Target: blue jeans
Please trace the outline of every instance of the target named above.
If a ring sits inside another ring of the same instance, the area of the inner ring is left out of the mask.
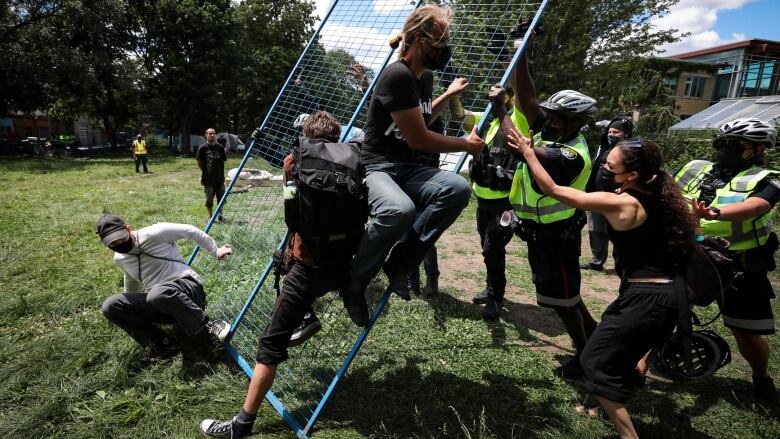
[[[472,191],[464,178],[451,172],[413,163],[380,163],[365,166],[371,219],[359,246],[353,263],[350,285],[350,290],[362,292],[384,264],[388,275],[405,274],[418,267],[441,234],[452,224],[468,203]],[[392,248],[392,252],[385,265],[385,259]]]

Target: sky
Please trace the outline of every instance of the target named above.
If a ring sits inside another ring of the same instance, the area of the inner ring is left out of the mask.
[[[775,40],[780,41],[780,0],[681,0],[670,11],[668,15],[652,20],[655,25],[663,29],[675,28],[683,32],[690,32],[689,36],[676,43],[659,48],[659,54],[666,56],[753,38]],[[315,14],[323,18],[332,0],[314,0],[316,7]],[[381,4],[382,0],[376,1]]]
[[[661,48],[666,51],[661,54],[666,56],[748,39],[758,38],[780,41],[780,27],[776,24],[780,15],[780,0],[682,0],[673,7],[668,15],[653,20],[653,24],[661,28],[673,28],[692,33],[680,41]]]

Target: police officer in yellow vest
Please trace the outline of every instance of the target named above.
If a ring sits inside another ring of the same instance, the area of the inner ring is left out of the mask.
[[[141,134],[138,134],[136,138],[133,142],[133,158],[135,162],[135,169],[136,173],[139,173],[139,166],[143,164],[144,173],[148,173],[147,162],[147,148],[146,143]]]
[[[577,352],[574,358],[555,371],[563,377],[574,379],[582,377],[579,355],[597,324],[581,299],[579,258],[581,241],[582,213],[569,206],[543,194],[525,164],[521,162],[515,174],[509,197],[510,202],[520,220],[528,246],[528,257],[536,290],[537,304],[554,309],[563,322]],[[591,172],[591,162],[586,141],[580,133],[581,128],[596,112],[596,100],[574,90],[563,90],[552,95],[545,103],[537,103],[535,88],[528,72],[527,61],[523,56],[517,70],[513,84],[516,99],[535,134],[535,154],[556,183],[584,190]],[[508,118],[503,118],[502,129],[506,135],[515,130]]]
[[[780,199],[780,182],[776,172],[762,168],[765,149],[775,145],[777,134],[775,126],[757,119],[738,119],[723,125],[713,145],[716,151],[716,163],[697,159],[685,165],[674,176],[686,196],[691,199],[695,212],[700,219],[702,234],[722,237],[730,241],[730,254],[734,261],[737,277],[720,304],[724,323],[734,335],[740,352],[752,368],[754,392],[757,402],[776,404],[778,399],[773,380],[768,374],[769,348],[762,336],[775,333],[774,321],[770,300],[774,295],[767,273],[775,268],[774,253],[777,248],[777,238],[771,231],[772,208]]]
[[[513,234],[511,228],[500,225],[500,219],[503,213],[510,210],[509,195],[518,160],[507,148],[506,140],[499,124],[505,117],[525,135],[528,136],[528,124],[522,112],[507,91],[497,83],[491,89],[489,95],[493,103],[493,113],[495,117],[489,127],[485,137],[485,150],[479,158],[470,161],[469,170],[473,191],[477,199],[476,221],[487,275],[485,289],[473,297],[472,301],[476,304],[486,304],[481,311],[483,318],[490,320],[498,318],[501,312],[506,285],[505,266],[505,248]],[[476,123],[483,114],[473,113]],[[511,106],[508,113],[506,106]]]

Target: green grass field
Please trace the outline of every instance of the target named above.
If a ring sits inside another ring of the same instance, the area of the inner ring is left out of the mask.
[[[120,213],[136,228],[167,220],[204,227],[206,215],[194,159],[152,156],[149,176],[135,174],[130,158],[7,160],[0,162],[0,433],[5,438],[199,438],[198,423],[203,417],[232,417],[242,402],[248,380],[223,348],[215,349],[199,340],[182,343],[182,353],[169,362],[140,369],[131,366],[139,351],[130,338],[103,318],[99,306],[107,296],[120,290],[121,275],[95,233],[94,222],[104,212]],[[469,298],[482,286],[484,272],[478,247],[473,202],[440,243],[443,293],[431,300],[414,299],[406,304],[394,297],[328,406],[314,432],[317,438],[511,438],[604,438],[616,436],[611,423],[574,414],[574,407],[585,399],[582,386],[556,379],[552,372],[562,356],[572,354],[569,343],[554,313],[535,307],[524,243],[510,244],[509,289],[504,320],[486,324]],[[683,385],[652,377],[645,388],[637,392],[630,406],[641,438],[779,438],[779,413],[753,407],[749,367],[735,351],[734,361],[708,380]],[[593,312],[599,314],[615,294],[609,275],[588,273],[583,276],[584,297]],[[294,438],[273,409],[264,404],[255,427],[258,438]],[[778,336],[768,337],[773,353],[771,372],[780,377]],[[734,345],[728,333],[719,322],[713,328]],[[233,156],[227,166],[236,166],[239,160]],[[714,309],[706,309],[703,316],[714,315]],[[184,255],[193,248],[185,244],[182,248]]]

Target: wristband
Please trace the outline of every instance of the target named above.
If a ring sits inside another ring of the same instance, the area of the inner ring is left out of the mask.
[[[715,207],[710,207],[709,210],[715,213],[714,221],[719,219],[721,215],[721,211],[719,208]]]

